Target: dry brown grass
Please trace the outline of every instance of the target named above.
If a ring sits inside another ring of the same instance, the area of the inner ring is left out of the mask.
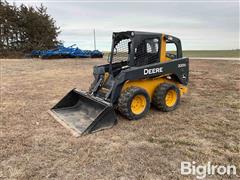
[[[206,163],[210,161],[216,164],[235,164],[240,170],[240,121],[239,114],[240,104],[239,100],[240,82],[239,74],[240,64],[236,61],[219,61],[191,60],[190,73],[189,94],[182,98],[180,107],[173,112],[165,113],[152,109],[146,117],[139,121],[129,121],[118,115],[118,124],[111,129],[79,138],[75,138],[46,112],[56,103],[71,89],[75,87],[86,90],[92,79],[92,65],[104,63],[104,60],[83,59],[47,60],[27,59],[23,60],[13,59],[2,59],[1,64],[2,69],[1,92],[2,96],[1,109],[1,123],[0,178],[35,179],[53,178],[58,179],[111,179],[115,178],[124,179],[184,179],[180,174],[180,161],[195,161],[199,163]]]

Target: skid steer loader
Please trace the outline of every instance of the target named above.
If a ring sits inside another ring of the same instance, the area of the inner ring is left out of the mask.
[[[108,58],[108,63],[104,65],[95,66],[93,70],[94,80],[91,85],[88,92],[84,92],[76,89],[71,90],[65,97],[50,110],[51,115],[63,125],[72,131],[75,136],[91,133],[100,130],[112,127],[117,121],[115,110],[119,111],[121,114],[130,120],[136,120],[141,118],[146,115],[150,108],[151,103],[158,109],[166,112],[174,110],[179,104],[180,98],[187,90],[189,67],[189,59],[182,57],[182,51],[181,42],[177,37],[159,33],[132,31],[114,32],[112,36],[112,45],[111,52]],[[176,51],[165,51],[168,44],[176,46]]]

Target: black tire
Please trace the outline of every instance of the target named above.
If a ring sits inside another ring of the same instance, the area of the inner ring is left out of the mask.
[[[118,109],[122,115],[129,119],[130,120],[137,120],[145,116],[148,112],[150,108],[150,99],[148,94],[144,89],[137,87],[130,87],[122,92],[118,100]],[[145,108],[142,113],[138,114],[134,114],[134,113],[131,108],[132,101],[137,95],[141,95],[145,97],[146,103]]]
[[[165,112],[167,112],[175,110],[180,102],[180,92],[178,87],[172,84],[164,83],[162,83],[155,89],[152,100],[152,103],[156,108]],[[166,103],[166,101],[165,99],[167,94],[169,90],[172,90],[176,92],[176,99],[177,97],[175,104],[169,107]]]

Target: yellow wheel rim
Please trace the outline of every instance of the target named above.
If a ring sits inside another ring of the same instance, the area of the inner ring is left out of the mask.
[[[176,91],[172,90],[168,90],[165,98],[165,102],[168,107],[171,107],[175,105],[177,101],[177,95]]]
[[[143,113],[146,107],[147,103],[145,96],[141,95],[137,95],[132,99],[131,106],[131,111],[135,114],[137,115],[142,113],[142,111]]]

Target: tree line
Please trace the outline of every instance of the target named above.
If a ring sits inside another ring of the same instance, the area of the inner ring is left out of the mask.
[[[0,55],[6,55],[17,52],[28,53],[35,49],[38,50],[54,48],[61,43],[57,39],[57,37],[60,32],[59,27],[57,27],[55,21],[47,12],[47,8],[42,5],[38,7],[27,6],[23,5],[17,6],[15,4],[11,5],[6,1],[0,0]]]

